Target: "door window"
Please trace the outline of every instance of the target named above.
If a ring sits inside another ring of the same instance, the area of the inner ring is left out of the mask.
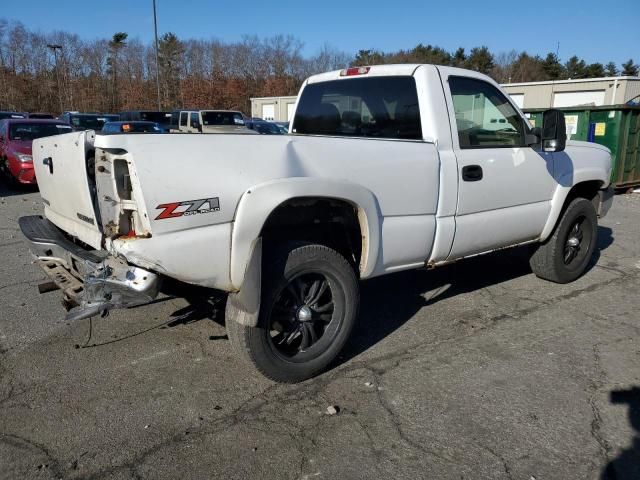
[[[199,122],[199,117],[197,112],[192,112],[190,115],[190,126],[194,128],[195,128],[194,125]]]
[[[187,112],[180,112],[180,119],[179,126],[184,127],[188,126],[187,125],[188,116]]]
[[[500,91],[492,85],[484,81],[465,77],[449,77],[449,83],[454,108],[460,148],[518,147],[524,145],[524,122],[514,107]]]

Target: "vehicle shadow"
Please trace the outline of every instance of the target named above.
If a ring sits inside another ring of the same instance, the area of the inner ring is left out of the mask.
[[[613,231],[610,227],[598,226],[598,235],[597,239],[596,248],[587,268],[587,272],[593,268],[598,262],[601,256],[601,252],[607,249],[614,242]]]
[[[23,185],[8,185],[6,178],[0,178],[0,197],[7,197],[37,192],[38,188],[37,186]]]
[[[361,292],[361,308],[357,326],[347,346],[340,356],[339,363],[346,362],[367,350],[401,327],[422,308],[452,297],[502,283],[531,273],[528,261],[531,247],[523,246],[468,259],[432,270],[414,270],[372,279],[362,283]]]
[[[225,293],[207,288],[189,285],[167,278],[162,287],[162,292],[172,298],[182,297],[188,302],[186,306],[175,311],[171,314],[166,327],[170,328],[195,322],[206,319],[211,320],[221,325],[224,325],[224,304],[226,300]]]
[[[452,297],[509,281],[532,273],[529,264],[529,259],[533,246],[528,245],[499,251],[465,260],[438,268],[432,271],[422,270],[414,270],[376,278],[363,282],[361,290],[361,306],[358,324],[349,342],[343,351],[335,366],[348,361],[371,347],[401,327],[417,313],[421,308]],[[598,231],[598,238],[593,257],[587,268],[587,272],[596,265],[600,257],[600,252],[606,250],[614,241],[611,228],[599,226]]]
[[[614,390],[610,392],[610,402],[613,404],[622,404],[628,406],[628,414],[630,424],[634,431],[634,436],[631,443],[631,446],[624,450],[615,458],[608,463],[603,470],[601,476],[601,480],[635,480],[640,479],[640,387],[635,387],[625,390]]]

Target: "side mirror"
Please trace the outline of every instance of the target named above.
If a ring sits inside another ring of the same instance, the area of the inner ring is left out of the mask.
[[[560,111],[556,109],[551,109],[544,112],[542,126],[540,133],[540,137],[543,151],[548,152],[559,152],[565,150],[567,136],[566,135],[566,126],[564,114]]]

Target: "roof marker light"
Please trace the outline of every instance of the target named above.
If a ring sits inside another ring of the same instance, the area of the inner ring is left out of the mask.
[[[340,71],[340,76],[352,76],[361,75],[369,73],[370,69],[370,67],[349,67],[351,68],[344,69]]]

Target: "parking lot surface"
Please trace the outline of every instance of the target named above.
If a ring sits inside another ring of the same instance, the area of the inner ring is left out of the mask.
[[[36,285],[45,277],[32,262],[17,227],[18,216],[42,212],[38,193],[0,188],[0,479],[50,478],[91,479],[163,478],[170,479],[372,479],[639,479],[640,467],[640,194],[618,195],[608,217],[601,222],[597,260],[584,277],[569,285],[550,284],[533,276],[527,264],[527,248],[494,253],[432,271],[414,271],[371,280],[363,284],[359,329],[336,365],[326,374],[298,385],[271,384],[234,356],[225,334],[221,301],[190,288],[175,288],[153,305],[111,313],[110,317],[66,323],[58,292],[38,295]]]

